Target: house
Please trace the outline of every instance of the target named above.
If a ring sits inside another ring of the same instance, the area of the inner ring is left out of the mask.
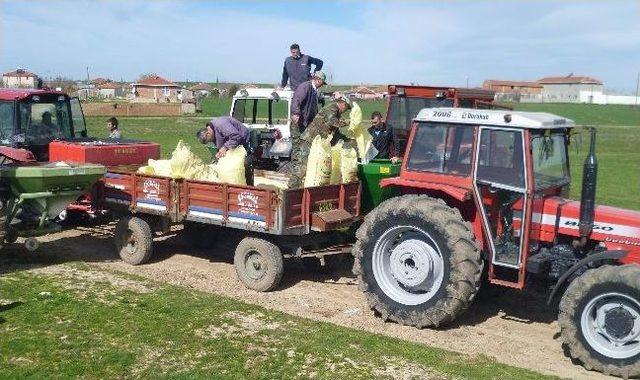
[[[89,83],[95,86],[97,86],[96,87],[109,82],[113,82],[109,79],[107,79],[99,77],[91,80]]]
[[[603,82],[594,78],[586,76],[575,76],[572,74],[562,77],[546,77],[536,81],[543,86],[542,91],[542,97],[544,102],[561,102],[566,103],[593,102],[593,97],[597,94],[603,92]],[[585,100],[584,94],[590,94],[591,98],[587,95]]]
[[[178,90],[182,87],[168,80],[156,75],[150,75],[132,84],[132,88],[134,96],[132,101],[137,102],[178,102]]]
[[[19,68],[15,70],[3,74],[3,87],[18,87],[33,88],[37,88],[38,86],[39,79],[37,75],[24,69]]]
[[[482,88],[484,89],[493,91],[500,94],[541,94],[543,85],[537,82],[523,81],[495,80],[491,79],[483,82]]]
[[[189,90],[190,90],[195,94],[206,97],[212,94],[213,88],[208,84],[201,82],[189,88]]]
[[[384,92],[372,89],[365,86],[361,86],[349,92],[351,98],[352,97],[358,99],[370,100],[375,99],[382,99],[384,96]]]
[[[194,102],[195,100],[194,95],[194,91],[191,90],[186,88],[178,88],[177,91],[177,100],[183,103],[187,103]]]
[[[96,85],[97,91],[97,96],[101,98],[109,99],[118,98],[122,98],[125,96],[125,92],[123,86],[117,83],[111,81],[107,81],[100,84]]]

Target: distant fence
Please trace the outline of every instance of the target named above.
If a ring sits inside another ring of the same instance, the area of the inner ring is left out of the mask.
[[[85,116],[114,116],[118,117],[137,116],[180,116],[184,114],[191,114],[195,113],[195,105],[186,103],[133,103],[111,102],[87,102],[82,104],[83,110]]]

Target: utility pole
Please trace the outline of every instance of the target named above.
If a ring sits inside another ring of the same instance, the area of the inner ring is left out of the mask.
[[[636,107],[638,106],[638,101],[640,86],[640,73],[639,71],[637,77],[636,90],[634,102]]]

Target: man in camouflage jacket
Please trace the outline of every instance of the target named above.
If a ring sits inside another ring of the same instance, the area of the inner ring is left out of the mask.
[[[300,188],[303,186],[307,167],[307,162],[313,140],[317,136],[324,138],[334,134],[334,138],[331,142],[336,142],[335,134],[339,133],[337,129],[348,124],[348,123],[340,118],[342,114],[351,108],[351,101],[344,96],[340,96],[333,102],[329,104],[320,111],[299,138],[292,141],[292,151],[291,155],[292,161],[292,173],[288,185],[289,189]]]

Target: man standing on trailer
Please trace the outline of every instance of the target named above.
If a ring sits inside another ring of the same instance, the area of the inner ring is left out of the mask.
[[[334,141],[339,128],[348,125],[347,121],[341,120],[341,115],[351,108],[351,100],[341,94],[335,101],[329,104],[320,111],[305,131],[301,135],[298,144],[294,145],[291,156],[292,166],[292,172],[288,184],[288,188],[293,189],[302,187],[306,173],[307,161],[314,138],[318,135],[326,139],[329,135],[334,134]]]
[[[310,80],[303,83],[298,86],[293,95],[291,102],[291,112],[292,118],[291,135],[294,142],[313,120],[318,112],[318,89],[325,85],[326,78],[325,74],[320,71],[316,71]]]
[[[214,158],[218,159],[226,155],[227,152],[240,146],[244,146],[247,153],[245,161],[245,174],[248,186],[253,184],[253,152],[250,145],[250,131],[243,123],[230,116],[214,117],[201,129],[197,133],[197,137],[202,144],[212,143],[216,145],[217,151]]]
[[[291,91],[295,91],[300,84],[310,79],[311,77],[311,65],[315,65],[314,72],[321,71],[323,64],[323,60],[306,55],[301,53],[299,45],[295,43],[290,46],[290,51],[291,55],[285,59],[282,75],[282,79],[280,84],[280,88],[286,87],[288,81]]]

